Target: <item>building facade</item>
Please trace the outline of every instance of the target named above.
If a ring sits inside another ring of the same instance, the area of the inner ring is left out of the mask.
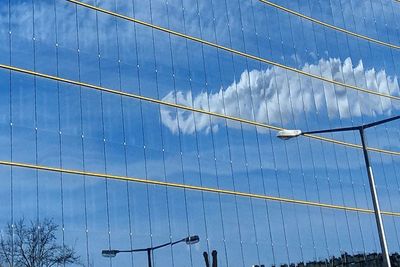
[[[398,114],[400,107],[400,91],[397,77],[400,73],[400,2],[396,0],[33,0],[0,0],[0,231],[2,242],[13,239],[11,249],[2,246],[0,253],[1,266],[20,266],[21,248],[15,247],[19,222],[39,228],[46,220],[56,226],[52,232],[56,243],[75,252],[77,259],[71,263],[56,262],[60,266],[147,266],[147,253],[120,253],[113,259],[102,257],[101,251],[105,249],[127,250],[154,246],[195,235],[199,236],[201,242],[188,246],[184,242],[156,250],[152,255],[153,266],[205,266],[203,252],[218,251],[218,266],[288,265],[338,258],[342,256],[381,253],[365,167],[358,134],[351,132],[305,137],[283,142],[275,137],[279,128],[313,130],[362,124]],[[400,253],[400,123],[396,121],[368,130],[367,137],[390,254]]]

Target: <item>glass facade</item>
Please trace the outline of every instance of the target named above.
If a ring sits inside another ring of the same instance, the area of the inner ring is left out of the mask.
[[[348,255],[381,253],[364,159],[358,132],[332,133],[283,141],[275,137],[278,129],[301,129],[305,131],[357,125],[400,114],[399,66],[400,58],[400,1],[389,0],[146,0],[0,0],[0,210],[0,240],[16,240],[18,222],[39,226],[50,220],[55,227],[53,233],[57,244],[74,251],[77,258],[74,262],[59,261],[56,266],[147,266],[147,252],[120,253],[114,258],[102,257],[101,251],[107,249],[127,250],[152,247],[195,235],[201,239],[197,244],[189,245],[184,242],[154,250],[151,256],[153,266],[206,266],[202,252],[218,251],[218,266],[288,265]],[[366,130],[366,135],[390,253],[400,253],[400,120]],[[9,249],[0,245],[0,266],[40,266],[20,264],[20,249],[14,245]]]

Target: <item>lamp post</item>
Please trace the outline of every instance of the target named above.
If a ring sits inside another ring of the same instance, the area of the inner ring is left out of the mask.
[[[354,131],[358,131],[360,135],[361,139],[363,153],[369,180],[369,185],[373,203],[374,208],[374,212],[379,236],[383,259],[386,267],[391,267],[390,259],[388,250],[387,245],[383,222],[378,199],[375,182],[366,145],[364,131],[366,129],[395,120],[400,119],[400,116],[396,116],[385,119],[367,124],[351,127],[338,128],[305,132],[303,132],[300,130],[283,130],[278,132],[277,137],[285,140],[307,134],[328,133],[333,132]]]
[[[195,244],[199,242],[199,236],[195,235],[193,236],[189,236],[185,238],[172,242],[168,242],[164,244],[153,247],[143,248],[139,249],[125,250],[102,250],[102,256],[105,257],[111,258],[116,257],[117,254],[127,252],[125,253],[140,252],[147,252],[147,255],[148,267],[152,267],[152,262],[151,258],[152,254],[153,251],[169,245],[172,246],[179,243],[184,242],[188,245],[190,245]]]

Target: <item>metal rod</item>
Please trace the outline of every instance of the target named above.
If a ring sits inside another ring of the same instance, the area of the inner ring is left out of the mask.
[[[173,242],[168,242],[161,245],[160,245],[153,247],[144,248],[140,249],[124,250],[118,250],[118,252],[141,252],[151,250],[156,250],[167,246],[170,245],[172,246],[178,243],[183,242],[187,239],[186,238]]]
[[[359,131],[361,138],[362,145],[364,157],[368,175],[369,181],[369,185],[371,193],[374,208],[374,212],[379,236],[382,253],[384,265],[388,267],[391,267],[390,257],[389,254],[384,230],[384,226],[382,221],[382,217],[379,204],[375,183],[367,149],[365,139],[364,132],[364,128],[360,128]]]
[[[362,126],[355,126],[351,127],[346,127],[340,128],[328,129],[312,131],[302,132],[303,136],[305,134],[309,134],[326,133],[336,132],[351,131],[357,130]]]
[[[143,252],[148,250],[150,248],[142,248],[144,249],[139,249],[125,250],[118,250],[118,252],[125,252],[129,253],[136,252]]]
[[[170,242],[166,242],[168,243],[164,243],[164,244],[153,247],[150,247],[151,250],[155,250],[169,245],[173,245],[174,243]],[[175,242],[175,244],[183,241],[181,240],[176,242]]]
[[[400,119],[400,115],[399,115],[377,121],[367,124],[357,126],[347,127],[338,128],[321,130],[311,131],[304,132],[301,134],[310,134],[325,133],[336,132],[349,131],[358,130],[362,128],[365,129],[369,128],[382,124],[392,121]]]
[[[369,180],[369,185],[371,193],[374,208],[374,212],[378,231],[384,264],[387,267],[391,267],[390,257],[387,246],[386,238],[384,230],[384,226],[382,221],[382,217],[379,204],[375,183],[367,149],[365,140],[364,131],[366,129],[392,121],[400,119],[400,114],[392,117],[367,124],[357,126],[331,129],[313,131],[303,132],[301,133],[302,135],[307,134],[337,132],[357,130],[359,131],[361,138],[363,152]]]
[[[365,129],[375,126],[386,123],[392,121],[399,119],[400,119],[400,115],[396,115],[398,116],[395,116],[385,119],[371,123],[363,125],[362,127]]]
[[[218,251],[214,250],[212,252],[212,267],[218,267],[217,252]]]
[[[147,248],[147,255],[148,263],[148,267],[152,267],[151,256],[151,251],[153,251],[149,248],[148,250]]]
[[[205,262],[206,267],[210,267],[208,253],[207,252],[203,252],[203,255]]]

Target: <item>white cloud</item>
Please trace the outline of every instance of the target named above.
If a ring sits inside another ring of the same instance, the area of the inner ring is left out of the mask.
[[[293,118],[297,121],[304,121],[304,115],[319,112],[327,112],[330,119],[340,118],[345,119],[352,117],[384,115],[390,115],[393,108],[398,110],[399,104],[386,98],[350,90],[288,71],[277,67],[271,67],[265,70],[245,70],[237,81],[215,93],[202,92],[193,96],[189,90],[170,91],[162,101],[171,102],[219,113],[283,127]],[[331,79],[359,86],[374,91],[399,96],[399,84],[396,76],[392,77],[386,74],[385,70],[365,69],[362,60],[355,66],[349,57],[343,61],[336,58],[320,59],[317,64],[305,64],[301,70]],[[218,130],[218,125],[222,120],[214,119],[211,127],[208,115],[197,113],[193,115],[187,111],[176,111],[167,107],[163,107],[161,113],[163,124],[175,134],[180,127],[181,132],[187,134],[193,134],[197,127],[197,131],[208,133],[211,129]]]
[[[341,118],[358,117],[362,115],[371,116],[390,113],[393,106],[398,109],[398,104],[390,101],[389,99],[370,95],[349,90],[290,72],[277,67],[273,67],[263,70],[246,70],[230,85],[221,89],[216,93],[210,94],[204,91],[193,96],[188,88],[177,88],[177,92],[172,91],[164,97],[164,101],[175,102],[197,108],[280,126],[286,126],[290,119],[304,120],[301,116],[318,112],[328,112],[329,118]],[[364,88],[399,96],[399,88],[397,77],[390,76],[383,70],[365,69],[362,60],[353,65],[350,58],[343,61],[336,58],[320,59],[316,64],[304,64],[302,70],[331,79],[357,85]],[[222,120],[213,119],[214,124],[210,125],[208,116],[196,112],[193,116],[190,112],[180,111],[176,112],[168,108],[162,108],[162,121],[171,131],[177,133],[179,128],[184,133],[193,134],[195,130],[195,122],[198,131],[207,132],[211,130],[217,130]],[[68,3],[58,3],[57,8],[59,39],[72,40],[76,37],[76,22],[72,19],[70,28],[64,17],[74,17],[75,5]],[[13,5],[11,12],[11,19],[19,23],[13,25],[13,30],[29,39],[31,28],[23,25],[32,25],[32,5],[25,3]],[[97,46],[97,35],[93,29],[93,25],[88,22],[82,21],[78,31],[86,38],[80,40],[83,48],[84,43]],[[39,40],[51,41],[47,37],[54,33],[54,25],[50,24],[45,20],[35,22],[35,31]],[[54,7],[51,3],[44,2],[36,6],[34,17],[50,19],[54,17]],[[0,7],[0,26],[0,33],[8,33],[8,5]],[[121,35],[120,44],[130,43],[127,38],[133,34],[133,24],[120,22],[119,31],[131,33]],[[108,16],[101,16],[104,28],[115,30],[115,18]],[[113,34],[106,31],[100,33],[103,41],[107,44],[108,38],[115,39]],[[92,10],[79,8],[81,17],[95,14]],[[217,28],[226,26],[217,23]],[[88,69],[94,66],[83,66]],[[129,45],[125,48],[130,49]]]

